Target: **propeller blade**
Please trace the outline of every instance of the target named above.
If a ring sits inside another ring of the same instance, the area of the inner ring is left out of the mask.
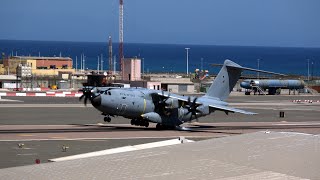
[[[191,115],[189,121],[189,123],[192,119],[194,115],[196,117],[194,118],[198,121],[197,113],[201,113],[202,115],[202,112],[201,111],[197,109],[200,105],[201,104],[197,104],[197,99],[199,98],[195,97],[191,102],[191,97],[188,97],[187,105],[183,106],[186,108],[187,108],[188,112],[187,111],[186,116],[190,114],[191,112]]]
[[[196,104],[197,98],[197,97],[193,100],[193,104]]]
[[[80,96],[79,101],[83,100],[82,99],[85,95],[84,94]]]
[[[191,122],[192,121],[192,117],[193,115],[192,113],[188,122]]]
[[[85,107],[87,105],[87,101],[88,97],[86,96],[84,100]]]

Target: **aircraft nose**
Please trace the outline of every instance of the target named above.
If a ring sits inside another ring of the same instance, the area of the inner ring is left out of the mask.
[[[101,96],[100,95],[95,97],[91,100],[92,105],[95,106],[100,106],[101,104]]]

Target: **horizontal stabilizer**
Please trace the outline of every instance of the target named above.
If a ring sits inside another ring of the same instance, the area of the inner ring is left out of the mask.
[[[261,70],[249,68],[243,67],[241,67],[241,69],[251,71],[264,73],[269,74],[278,75],[282,76],[286,76],[288,75],[273,72]]]
[[[224,65],[229,68],[234,68],[244,70],[258,72],[269,74],[284,76],[285,76],[287,75],[283,74],[267,71],[255,69],[251,68],[243,67],[229,60],[226,60],[224,64],[210,64],[213,66],[222,66]]]

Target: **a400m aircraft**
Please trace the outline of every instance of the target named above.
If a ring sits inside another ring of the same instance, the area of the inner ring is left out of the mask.
[[[111,117],[118,116],[122,116],[131,120],[132,125],[149,127],[149,122],[157,123],[156,128],[159,129],[175,128],[179,129],[181,124],[185,122],[189,122],[199,117],[208,115],[216,111],[224,111],[226,114],[231,113],[239,113],[251,115],[256,114],[256,113],[246,111],[230,107],[228,107],[228,103],[225,101],[241,75],[242,71],[245,70],[281,75],[281,74],[265,71],[248,68],[243,67],[229,60],[226,59],[220,71],[205,95],[201,97],[190,97],[174,94],[164,91],[141,88],[100,88],[100,90],[96,87],[90,88],[86,86],[83,90],[83,94],[80,98],[80,100],[84,98],[85,106],[89,98],[92,105],[104,115],[104,121],[109,122],[111,121]]]

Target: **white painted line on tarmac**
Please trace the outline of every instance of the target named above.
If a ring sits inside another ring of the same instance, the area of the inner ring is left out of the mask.
[[[19,156],[30,156],[37,155],[37,153],[30,153],[26,154],[16,154]]]
[[[316,125],[320,125],[320,123],[284,123],[282,124],[271,124],[274,126],[309,126]]]
[[[290,134],[291,136],[291,134],[295,135],[299,135],[312,136],[320,136],[318,135],[310,134],[306,133],[296,132],[280,132],[278,133],[285,134]]]
[[[19,100],[18,100],[4,99],[0,98],[0,102],[24,102]],[[0,95],[0,97],[1,97],[1,96]]]
[[[88,153],[81,154],[70,156],[62,157],[60,158],[50,159],[47,161],[56,162],[79,159],[93,157],[106,155],[119,153],[126,152],[135,151],[140,150],[153,148],[167,146],[173,145],[182,144],[182,142],[178,139],[171,139],[173,140],[168,140],[156,142],[149,143],[131,146],[127,146],[116,148],[109,149],[105,150],[92,152]],[[193,142],[195,141],[191,141],[186,139],[185,140],[183,143]]]

